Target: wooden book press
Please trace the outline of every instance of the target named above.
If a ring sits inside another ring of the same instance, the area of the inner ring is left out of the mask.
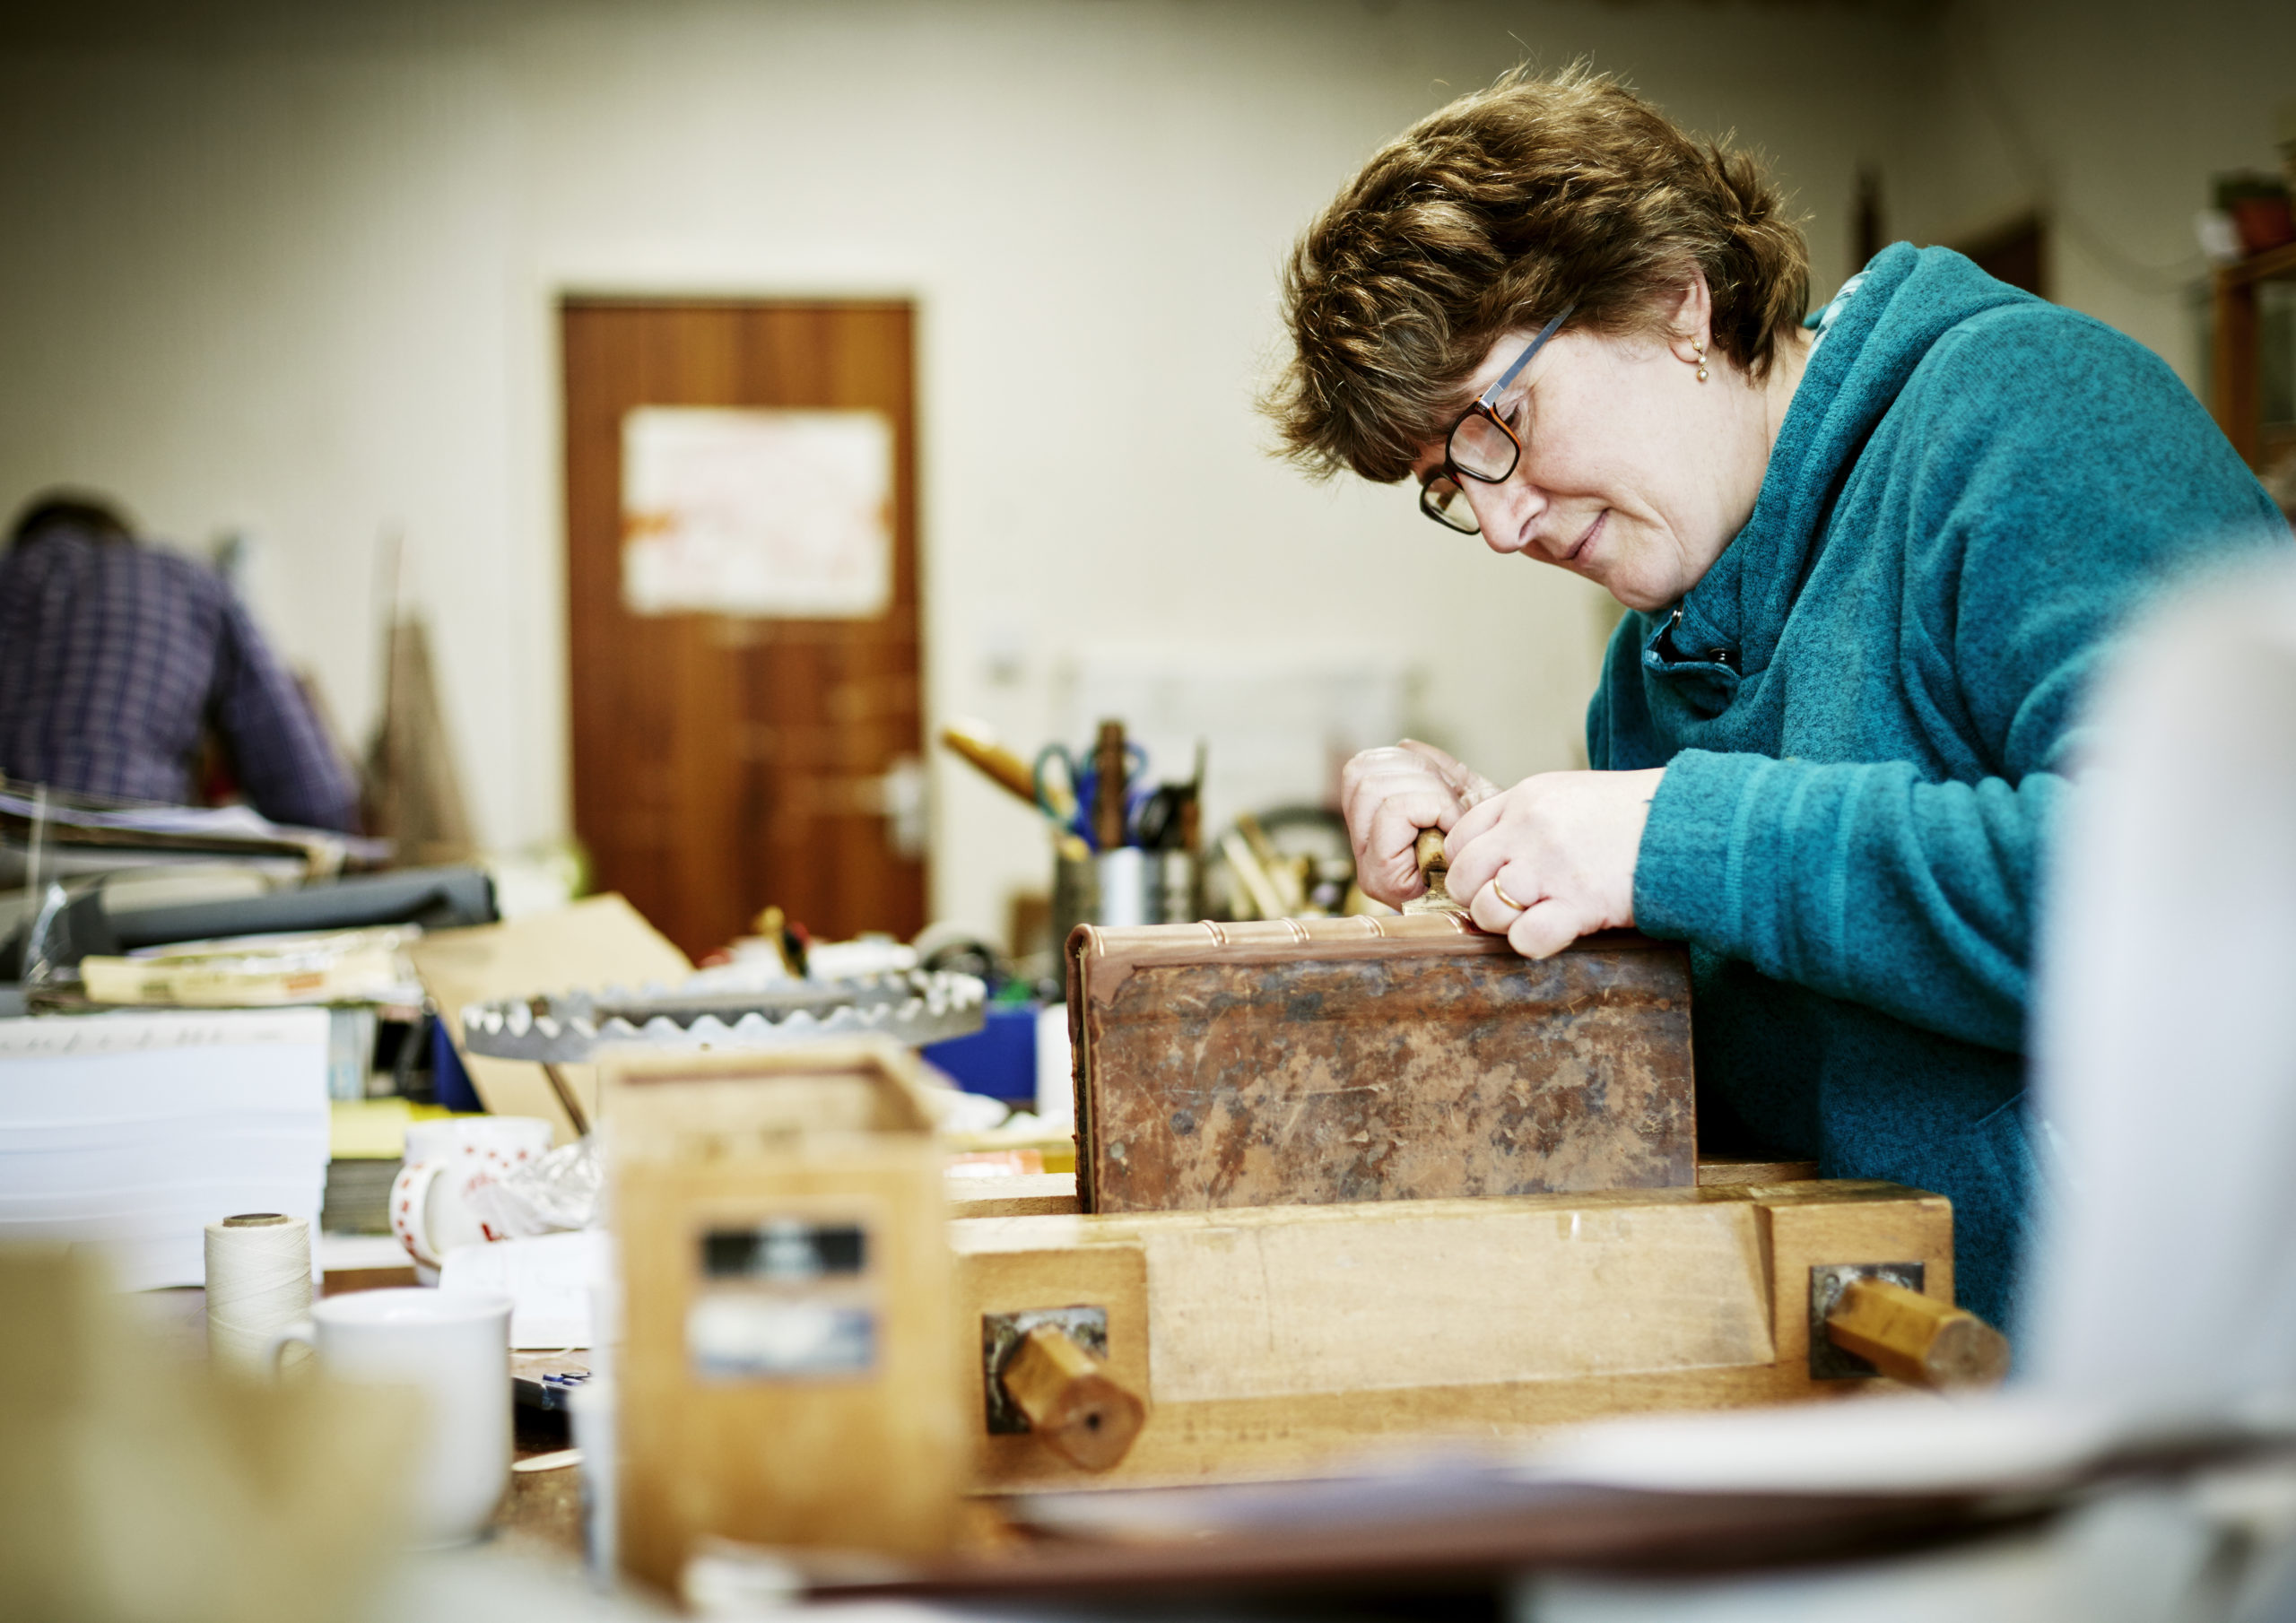
[[[983,1489],[1201,1480],[1311,1471],[1382,1445],[1523,1436],[1552,1424],[1635,1410],[1722,1407],[1847,1395],[1883,1377],[1934,1385],[1998,1380],[2007,1345],[1952,1302],[1952,1209],[1944,1198],[1882,1182],[1819,1181],[1808,1165],[1698,1161],[1686,957],[1679,948],[1626,933],[1587,939],[1547,962],[1528,962],[1452,913],[1398,916],[1077,930],[1066,949],[1077,1111],[1076,1211],[955,1220],[956,1295],[979,1371],[974,1480]]]
[[[1818,1181],[1805,1165],[1698,1161],[1685,960],[1680,950],[1629,933],[1588,939],[1545,963],[1441,915],[1076,931],[1066,949],[1078,1122],[1074,1190],[1051,1180],[964,1180],[952,1206],[912,1055],[891,1046],[607,1060],[604,1099],[629,1325],[622,1365],[624,1535],[632,1567],[664,1583],[700,1537],[930,1550],[954,1538],[953,1494],[1309,1474],[1378,1448],[1518,1437],[1558,1423],[1637,1410],[1721,1407],[1849,1395],[1885,1377],[1935,1385],[1998,1379],[2007,1355],[1999,1335],[1952,1305],[1952,1211],[1942,1197],[1880,1182]]]

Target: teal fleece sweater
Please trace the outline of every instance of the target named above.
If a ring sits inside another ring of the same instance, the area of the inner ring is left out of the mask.
[[[1633,899],[1642,930],[1692,944],[1701,1141],[1815,1156],[1827,1177],[1881,1177],[1944,1193],[1954,1203],[1959,1299],[1996,1324],[2008,1324],[2034,1168],[2021,1101],[2030,957],[2046,843],[2073,787],[2081,699],[2117,629],[2168,580],[2291,541],[2286,524],[2190,394],[2158,358],[2107,326],[1995,282],[1957,254],[1891,247],[1829,306],[1747,525],[1673,612],[1628,613],[1613,636],[1588,720],[1590,762],[1608,769],[1667,767],[1640,843]]]

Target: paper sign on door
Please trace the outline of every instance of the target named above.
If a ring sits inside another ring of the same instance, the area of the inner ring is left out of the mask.
[[[696,612],[755,617],[871,618],[885,612],[891,597],[893,425],[878,412],[668,407],[639,407],[622,421],[623,603],[632,614],[655,615]]]

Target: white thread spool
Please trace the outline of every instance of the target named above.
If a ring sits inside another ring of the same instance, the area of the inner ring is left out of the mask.
[[[205,1299],[210,1360],[254,1376],[268,1376],[264,1358],[274,1335],[309,1314],[311,1271],[309,1224],[274,1212],[236,1215],[204,1227]]]

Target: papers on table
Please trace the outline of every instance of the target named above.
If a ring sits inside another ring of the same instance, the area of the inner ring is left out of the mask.
[[[420,1005],[422,994],[403,950],[422,933],[418,926],[407,924],[364,929],[246,937],[145,948],[124,957],[89,956],[79,966],[86,997],[101,1003],[211,1007],[250,1007],[311,1003],[365,1002]]]
[[[128,1289],[204,1283],[204,1225],[237,1213],[267,1211],[307,1219],[317,1232],[329,1153],[328,1018],[325,1009],[266,1011],[127,1012],[0,1020],[0,1241],[57,1240],[98,1244],[109,1253],[118,1283]]]
[[[30,842],[36,829],[42,844],[53,847],[86,846],[245,856],[266,852],[300,856],[313,872],[333,872],[349,857],[379,861],[389,855],[390,843],[271,822],[249,807],[189,807],[116,801],[0,779],[0,836],[21,845]]]

